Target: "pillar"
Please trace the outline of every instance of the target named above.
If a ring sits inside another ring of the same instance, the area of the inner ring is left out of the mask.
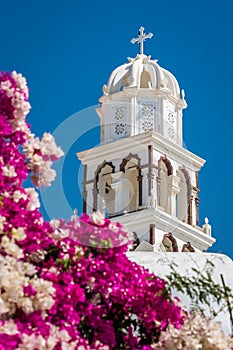
[[[176,210],[176,197],[180,190],[179,184],[180,182],[180,178],[174,175],[169,175],[168,180],[168,197],[169,195],[168,202],[168,211],[172,216],[176,216],[177,215]]]
[[[149,229],[150,237],[150,244],[154,245],[155,243],[155,224],[151,224]]]

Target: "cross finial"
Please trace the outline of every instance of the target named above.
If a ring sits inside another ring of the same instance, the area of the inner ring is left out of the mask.
[[[141,26],[139,30],[138,37],[139,38],[135,38],[131,39],[131,43],[133,44],[137,42],[138,42],[139,46],[139,50],[140,54],[143,54],[143,42],[148,38],[152,38],[153,34],[151,33],[145,34],[144,31],[145,28]]]

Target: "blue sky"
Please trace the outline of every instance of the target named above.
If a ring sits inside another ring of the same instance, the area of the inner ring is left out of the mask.
[[[70,216],[72,207],[82,209],[78,182],[79,164],[74,153],[78,151],[95,146],[99,142],[98,131],[98,117],[94,115],[92,106],[96,105],[111,71],[117,66],[125,62],[128,56],[134,57],[138,51],[138,46],[130,44],[130,39],[136,36],[140,26],[154,33],[154,38],[146,42],[145,53],[159,60],[159,64],[173,73],[178,80],[181,87],[185,89],[188,107],[184,112],[183,122],[184,128],[184,140],[187,148],[208,161],[199,175],[200,199],[200,222],[207,215],[212,225],[212,234],[218,240],[211,250],[225,253],[233,257],[232,200],[232,134],[233,126],[232,109],[233,91],[232,87],[233,77],[233,26],[232,22],[233,4],[231,0],[214,1],[152,0],[146,2],[121,0],[114,2],[104,0],[100,2],[93,1],[55,0],[37,2],[13,0],[1,3],[0,21],[1,25],[1,70],[22,72],[28,80],[32,109],[28,120],[34,132],[40,136],[45,131],[52,132],[58,127],[58,143],[62,144],[66,138],[67,154],[58,170],[62,172],[62,186],[67,204],[58,198],[55,185],[49,205],[60,216]],[[69,118],[76,112],[75,126]],[[68,119],[68,125],[61,124]]]

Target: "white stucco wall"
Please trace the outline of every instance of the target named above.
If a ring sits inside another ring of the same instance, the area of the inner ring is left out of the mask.
[[[214,265],[214,269],[212,277],[214,282],[221,284],[221,279],[220,274],[223,274],[226,285],[230,287],[233,291],[233,280],[232,276],[233,272],[233,261],[226,255],[210,253],[176,253],[134,252],[128,252],[127,254],[130,260],[134,261],[148,269],[159,277],[164,278],[172,271],[170,267],[173,262],[177,265],[176,270],[182,275],[193,275],[192,267],[197,269],[202,272],[204,271],[207,260],[211,261]],[[228,311],[222,312],[216,317],[216,321],[221,321],[223,330],[227,333],[231,333],[231,326]],[[190,306],[192,301],[185,295],[183,295],[174,291],[173,296],[178,296],[185,305]],[[206,308],[206,312],[208,315],[208,311]]]

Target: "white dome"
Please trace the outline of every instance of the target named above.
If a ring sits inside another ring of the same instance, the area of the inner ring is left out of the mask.
[[[166,91],[172,94],[175,98],[180,98],[180,89],[177,81],[175,77],[169,72],[163,68],[158,65],[157,60],[150,60],[151,56],[147,56],[143,54],[139,54],[134,58],[128,58],[129,62],[118,67],[114,70],[110,76],[107,86],[104,87],[104,91],[106,95],[112,94],[116,93],[120,91],[124,88],[135,87],[139,89],[151,89],[156,90],[161,89]]]

